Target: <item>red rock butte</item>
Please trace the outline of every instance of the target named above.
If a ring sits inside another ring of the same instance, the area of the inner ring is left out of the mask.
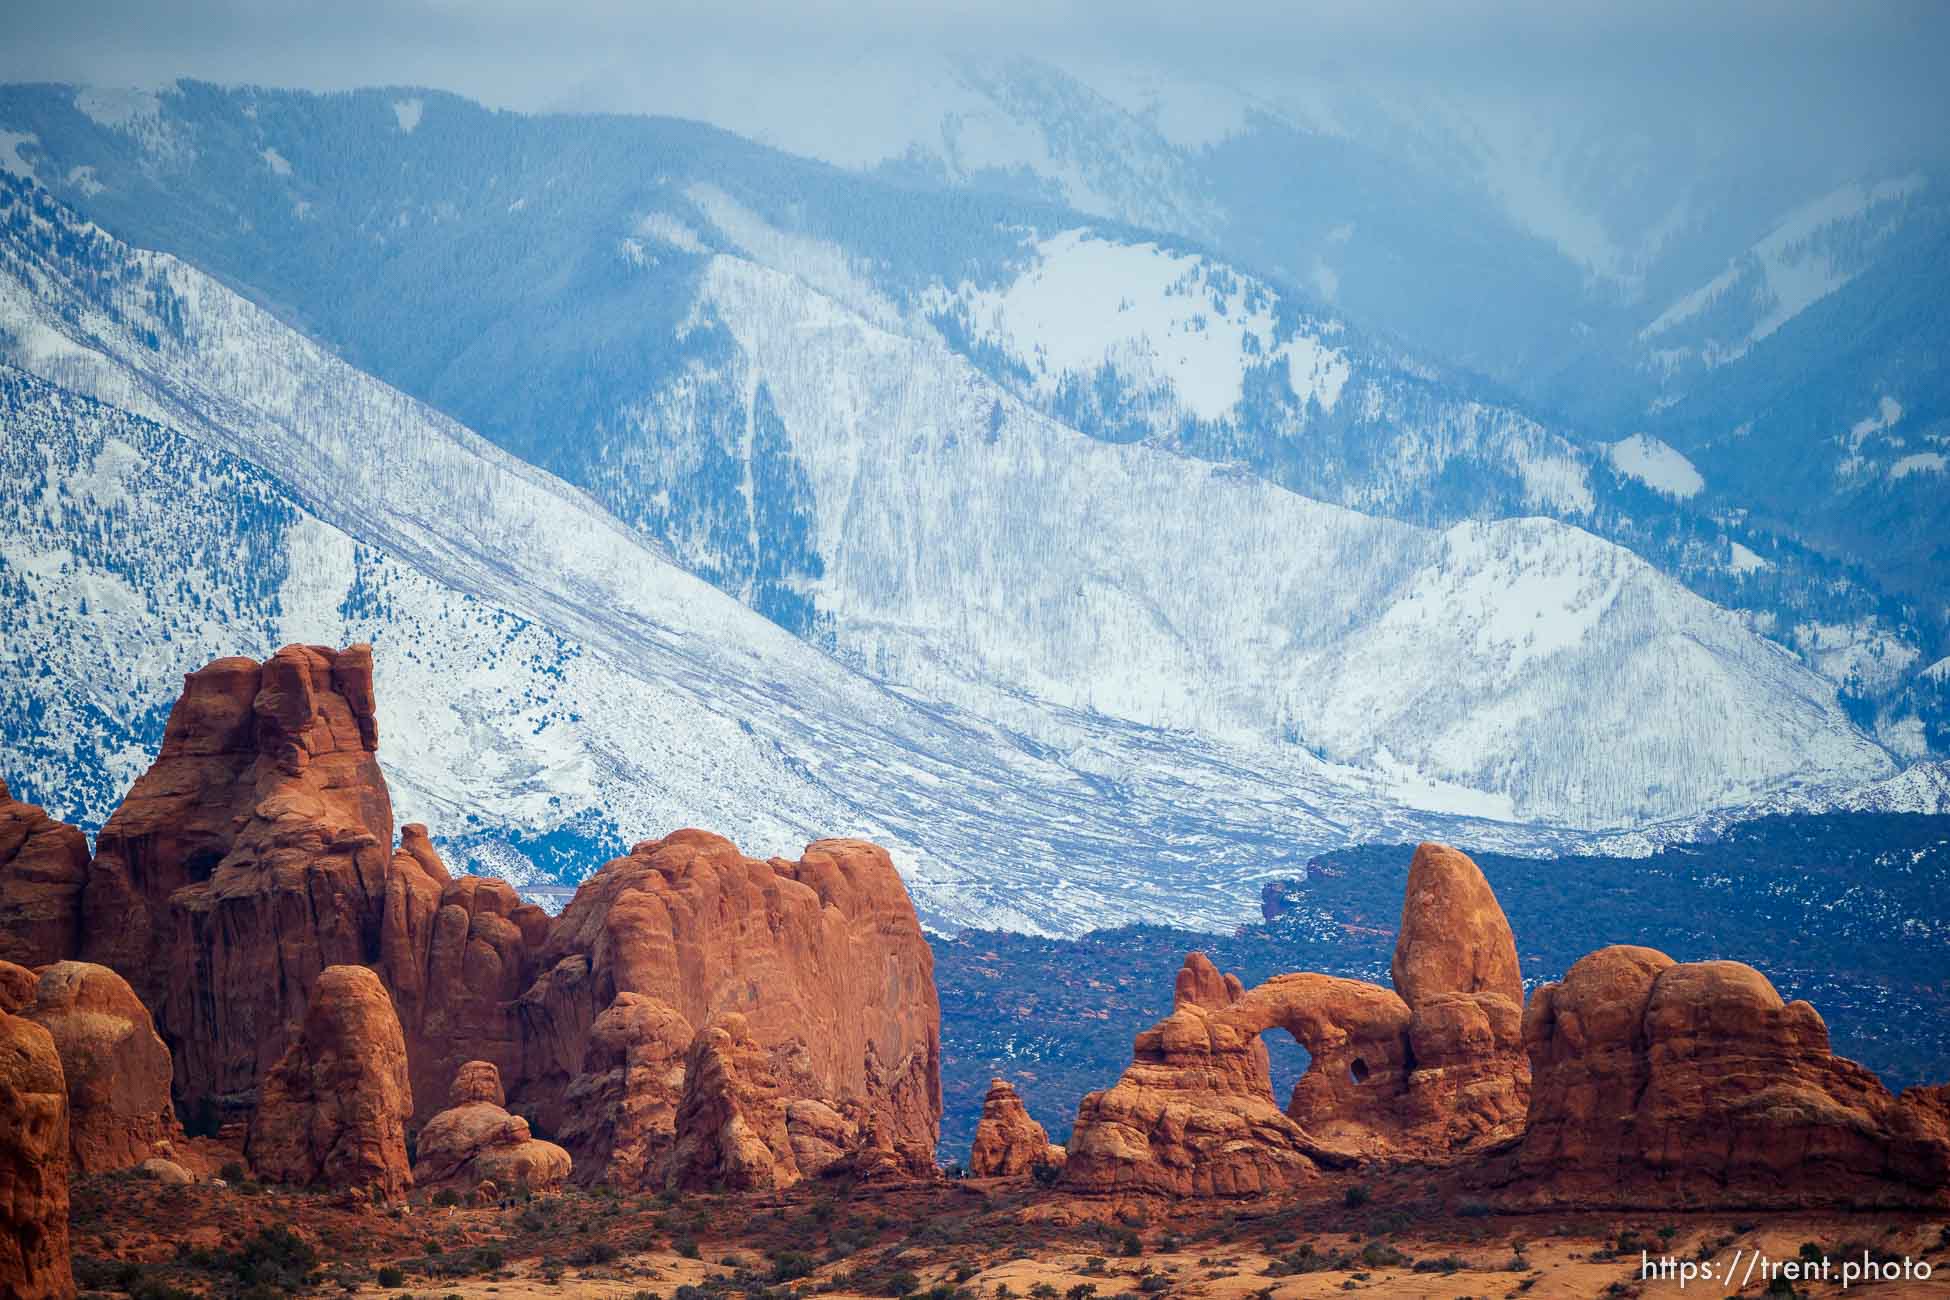
[[[939,1011],[930,952],[906,890],[885,851],[861,840],[819,840],[797,860],[747,858],[726,838],[691,829],[643,843],[593,875],[555,921],[502,880],[452,875],[420,824],[394,829],[392,801],[380,768],[371,649],[288,646],[264,662],[224,658],[186,676],[157,758],[102,829],[92,861],[78,832],[11,798],[0,803],[0,945],[0,1000],[32,1001],[38,976],[21,966],[82,958],[126,978],[168,1050],[142,1058],[171,1064],[175,1100],[193,1110],[252,1114],[257,1149],[282,1151],[267,1104],[327,1106],[318,1052],[354,1081],[370,1066],[391,1078],[390,1038],[333,1043],[316,998],[327,969],[366,970],[402,1043],[406,1086],[366,1089],[407,1107],[402,1123],[417,1127],[440,1115],[455,1077],[489,1070],[505,1088],[509,1120],[490,1147],[516,1149],[515,1122],[560,1135],[582,1180],[659,1190],[673,1178],[688,1060],[734,1016],[743,1027],[731,1107],[776,1105],[786,1136],[772,1149],[775,1182],[811,1175],[841,1159],[913,1173],[930,1172],[941,1112]],[[391,1164],[285,1155],[276,1176],[399,1189]]]

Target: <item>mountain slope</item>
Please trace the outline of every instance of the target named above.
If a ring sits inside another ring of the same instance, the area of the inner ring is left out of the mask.
[[[780,442],[741,391],[678,385],[677,377],[727,363],[735,344],[693,309],[707,258],[725,252],[791,273],[892,333],[941,338],[1002,387],[1093,438],[1147,442],[1192,458],[1235,466],[1307,495],[1423,524],[1547,512],[1626,546],[1804,656],[1896,753],[1918,757],[1937,742],[1931,688],[1812,649],[1836,639],[1888,647],[1914,667],[1943,657],[1945,628],[1933,613],[1885,593],[1860,563],[1797,541],[1792,516],[1762,512],[1719,473],[1687,500],[1644,487],[1604,447],[1528,416],[1492,385],[1429,364],[1183,237],[1145,233],[1050,205],[1048,187],[989,185],[981,166],[937,179],[845,174],[687,121],[501,114],[434,92],[383,90],[324,96],[182,83],[158,95],[116,97],[64,87],[0,87],[0,124],[14,135],[13,164],[130,241],[175,252],[233,284],[355,363],[591,494],[694,571],[790,629],[823,644],[827,619],[806,594],[820,575],[797,504],[807,466],[766,459],[749,478],[713,446],[645,447],[630,433],[636,406],[666,399],[729,441]],[[1169,188],[1162,159],[1236,146],[1263,158],[1276,128],[1311,148],[1346,145],[1346,124],[1290,104],[1269,117],[1246,102],[1204,119],[1177,106],[1176,90],[1066,82],[1052,71],[990,69],[969,92],[1036,126],[1055,156],[1131,164],[1126,179],[1092,194]],[[1280,199],[1287,215],[1363,194],[1420,230],[1474,228],[1453,201],[1411,189],[1411,202],[1330,169],[1322,183]],[[1411,261],[1409,273],[1446,318],[1467,319],[1431,266]],[[1621,317],[1590,345],[1609,350],[1637,327]],[[1509,270],[1474,249],[1438,262]],[[1401,145],[1417,157],[1438,157],[1443,134],[1416,142]],[[1146,219],[1205,229],[1187,215],[1160,211]],[[1476,297],[1525,302],[1491,282]],[[1075,134],[1048,136],[1058,106]],[[1522,308],[1559,323],[1572,308]]]
[[[1811,771],[1879,773],[1887,760],[1848,731],[1825,686],[1790,658],[1617,547],[1545,519],[1461,525],[1441,534],[1322,505],[1215,467],[1178,462],[1150,447],[1109,446],[1012,408],[937,346],[880,332],[788,276],[718,257],[707,272],[702,303],[751,361],[744,382],[769,393],[794,458],[808,467],[824,577],[813,586],[839,648],[885,678],[983,711],[987,683],[1010,682],[1059,703],[1247,744],[1298,740],[1331,760],[1407,768],[1507,799],[1506,816],[1594,825],[1638,820],[1656,807],[1712,806]],[[646,442],[682,443],[689,425],[646,425]]]
[[[0,317],[9,360],[94,397],[8,370],[6,401],[5,644],[34,657],[5,674],[10,753],[25,756],[9,782],[66,815],[98,823],[155,739],[182,672],[221,652],[265,651],[282,639],[375,642],[401,816],[426,818],[476,863],[532,871],[508,852],[568,831],[576,870],[593,870],[605,846],[697,821],[728,831],[756,851],[784,851],[817,834],[862,833],[890,843],[929,921],[1067,933],[1168,908],[1186,924],[1224,926],[1249,912],[1255,880],[1317,848],[1383,827],[1399,835],[1468,833],[1510,845],[1556,842],[1549,833],[1405,810],[1390,783],[1291,750],[1247,749],[1019,698],[995,721],[879,687],[668,562],[583,496],[345,365],[173,257],[129,251],[14,178],[1,178]]]

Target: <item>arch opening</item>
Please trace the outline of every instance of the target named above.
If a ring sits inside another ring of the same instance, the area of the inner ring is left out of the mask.
[[[1260,1039],[1267,1051],[1270,1081],[1274,1099],[1282,1111],[1287,1107],[1295,1087],[1302,1076],[1312,1067],[1312,1055],[1286,1030],[1275,1027],[1261,1032]]]

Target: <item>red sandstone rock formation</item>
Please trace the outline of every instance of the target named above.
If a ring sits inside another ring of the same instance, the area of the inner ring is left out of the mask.
[[[16,1014],[34,1002],[38,986],[38,977],[31,969],[5,961],[0,961],[0,1012]]]
[[[1391,965],[1391,978],[1396,992],[1411,1007],[1443,994],[1498,994],[1521,1011],[1524,992],[1512,930],[1487,881],[1470,857],[1446,845],[1427,843],[1418,846],[1410,865],[1398,938]]]
[[[44,968],[39,975],[36,999],[20,1013],[48,1030],[60,1055],[69,1099],[69,1127],[72,1168],[76,1173],[97,1173],[134,1167],[154,1157],[171,1155],[182,1134],[171,1105],[171,1056],[154,1029],[150,1016],[125,980],[104,966],[63,961]]]
[[[1249,991],[1193,953],[1178,976],[1173,1015],[1137,1037],[1133,1064],[1116,1086],[1083,1099],[1063,1180],[1080,1191],[1152,1191],[1175,1196],[1262,1194],[1306,1182],[1321,1164],[1380,1162],[1448,1163],[1510,1139],[1522,1130],[1529,1069],[1520,1049],[1521,995],[1513,937],[1487,883],[1467,856],[1441,845],[1422,845],[1412,861],[1393,970],[1412,997],[1371,984],[1310,973],[1280,975]],[[1291,1033],[1313,1058],[1283,1111],[1272,1094],[1262,1033],[1275,1027]]]
[[[302,1018],[315,980],[328,965],[364,963],[377,953],[393,831],[390,799],[377,762],[370,649],[292,646],[262,664],[243,658],[221,659],[190,675],[168,722],[160,755],[103,828],[83,899],[83,956],[123,973],[152,1012],[174,1052],[179,1096],[247,1097],[263,1065],[280,1059],[289,1026]]]
[[[1039,1166],[1061,1166],[1068,1156],[1063,1147],[1049,1143],[1047,1131],[1029,1115],[1012,1085],[999,1078],[992,1080],[984,1102],[971,1152],[969,1172],[978,1177],[1014,1176],[1028,1173]]]
[[[0,1294],[20,1300],[66,1300],[74,1295],[68,1232],[68,1107],[66,1086],[54,1041],[42,1026],[0,1011]]]
[[[251,1121],[245,1153],[260,1178],[292,1184],[358,1188],[389,1199],[402,1194],[412,1183],[405,1152],[405,1123],[413,1110],[403,1034],[386,990],[375,973],[360,966],[332,966],[318,976],[301,1032],[261,1084],[259,1105]]]
[[[501,879],[451,876],[421,825],[402,827],[402,845],[392,858],[387,879],[378,968],[392,991],[408,1043],[414,1090],[423,1117],[432,1114],[456,1070],[469,1061],[487,1061],[517,1078],[523,1056],[514,1006],[534,976],[534,957],[545,940],[550,919],[539,907],[523,903],[512,887]]]
[[[1200,985],[1209,962],[1195,953],[1180,976],[1181,999],[1171,1016],[1136,1037],[1133,1063],[1113,1088],[1084,1097],[1068,1149],[1064,1185],[1085,1191],[1158,1193],[1175,1196],[1261,1195],[1294,1186],[1314,1177],[1316,1167],[1307,1136],[1275,1104],[1258,1027],[1233,1021],[1234,1003],[1212,1008],[1182,993]]]
[[[89,865],[86,837],[75,827],[50,819],[41,808],[14,800],[4,781],[0,781],[0,960],[34,967],[74,957],[78,952],[82,890]]]
[[[581,1070],[564,1094],[564,1123],[557,1136],[575,1157],[577,1181],[601,1181],[625,1191],[661,1191],[667,1183],[669,1156],[675,1142],[676,1115],[684,1093],[685,1060],[695,1033],[689,1023],[668,1003],[641,993],[623,992],[596,1019],[587,1035]]]
[[[570,1119],[563,1100],[584,1066],[585,1047],[595,1020],[625,992],[653,997],[695,1027],[732,1011],[743,1017],[749,1037],[776,1062],[791,1063],[787,1100],[813,1100],[853,1119],[918,1171],[929,1168],[940,1119],[939,1012],[932,976],[933,960],[905,890],[884,849],[858,840],[828,840],[809,845],[800,861],[746,859],[727,839],[687,829],[642,845],[587,880],[551,929],[538,961],[541,974],[520,999],[525,1078],[516,1092],[524,1108],[532,1105],[549,1132],[563,1132]]]
[[[767,1056],[790,1065],[783,1103],[797,1110],[795,1164],[818,1165],[849,1140],[867,1163],[930,1172],[939,1116],[939,1019],[929,951],[907,896],[883,849],[857,841],[820,841],[798,862],[748,860],[724,839],[693,830],[643,845],[594,876],[556,925],[502,881],[452,877],[421,826],[406,826],[394,850],[391,802],[378,766],[370,649],[289,646],[265,663],[224,658],[187,677],[157,758],[104,828],[81,895],[78,942],[85,955],[127,977],[174,1056],[176,1096],[185,1104],[251,1105],[261,1076],[286,1057],[321,972],[332,965],[369,965],[385,981],[402,1027],[413,1088],[426,1120],[458,1067],[475,1059],[497,1065],[516,1107],[596,1156],[584,1173],[628,1185],[662,1186],[673,1146],[683,1057],[697,1024],[738,1011]],[[17,913],[7,932],[18,940],[36,931]]]
[[[1506,1197],[1516,1205],[1791,1208],[1841,1205],[1950,1205],[1950,1088],[1913,1088],[1894,1098],[1867,1069],[1831,1053],[1824,1021],[1807,1002],[1786,1003],[1758,971],[1731,961],[1678,964],[1652,949],[1616,946],[1586,956],[1560,982],[1537,989],[1522,1024],[1535,1078],[1528,1123],[1513,1169],[1502,1174]]]
[[[764,1191],[792,1184],[800,1179],[787,1124],[788,1098],[771,1054],[753,1038],[746,1017],[730,1012],[699,1031],[686,1056],[684,1089],[676,1119],[676,1143],[671,1159],[670,1186],[690,1190]]]
[[[526,1188],[536,1192],[558,1188],[570,1175],[571,1155],[556,1144],[534,1140],[526,1120],[508,1113],[502,1103],[503,1091],[498,1072],[491,1063],[476,1061],[463,1065],[455,1078],[449,1108],[438,1113],[419,1131],[413,1177],[415,1184],[423,1187],[449,1185],[472,1189],[485,1182],[500,1188]]]

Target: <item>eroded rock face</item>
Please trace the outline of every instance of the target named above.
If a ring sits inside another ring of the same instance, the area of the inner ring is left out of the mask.
[[[905,1161],[930,1165],[940,1115],[939,1018],[931,955],[908,896],[884,849],[858,840],[828,840],[809,845],[800,861],[746,859],[728,839],[688,829],[642,845],[587,880],[550,930],[538,962],[539,976],[520,999],[525,1075],[516,1099],[554,1133],[572,1122],[564,1099],[584,1068],[585,1050],[594,1022],[626,992],[661,1002],[693,1027],[736,1012],[751,1042],[788,1071],[786,1100],[817,1100],[879,1137]]]
[[[1320,1166],[1383,1162],[1452,1163],[1522,1132],[1530,1072],[1521,1044],[1521,990],[1513,937],[1487,883],[1466,855],[1439,845],[1422,845],[1413,860],[1393,968],[1399,989],[1311,973],[1279,975],[1248,991],[1193,953],[1177,977],[1174,1014],[1136,1039],[1133,1064],[1114,1088],[1085,1097],[1070,1143],[1064,1185],[1092,1192],[1151,1191],[1177,1196],[1256,1195],[1292,1187],[1313,1178]],[[1283,1110],[1273,1096],[1261,1034],[1275,1028],[1290,1033],[1312,1059]]]
[[[498,1069],[490,1062],[472,1061],[460,1066],[449,1091],[448,1104],[450,1108],[472,1104],[483,1103],[504,1108],[506,1100]]]
[[[1063,1184],[1082,1191],[1152,1193],[1183,1197],[1260,1195],[1298,1185],[1317,1174],[1306,1135],[1274,1103],[1260,1031],[1233,1020],[1237,982],[1218,984],[1233,1001],[1212,1008],[1201,1004],[1212,989],[1209,960],[1195,953],[1180,976],[1178,1004],[1171,1016],[1136,1036],[1133,1063],[1114,1087],[1084,1097],[1068,1148]]]
[[[129,1168],[170,1153],[182,1136],[171,1102],[171,1055],[155,1031],[150,1016],[125,980],[106,966],[62,961],[40,971],[35,1000],[21,1013],[48,1030],[60,1055],[68,1093],[71,1164],[76,1173],[98,1173]]]
[[[50,819],[41,808],[14,800],[4,781],[0,781],[0,960],[35,967],[76,957],[80,941],[81,899],[90,859],[86,840],[79,828]]]
[[[263,1066],[283,1056],[288,1028],[304,1017],[314,982],[329,965],[363,963],[377,956],[393,830],[390,798],[376,758],[371,649],[291,646],[261,664],[246,658],[221,659],[190,675],[168,722],[161,752],[102,830],[83,896],[81,953],[127,977],[174,1051],[178,1092],[185,1099],[247,1099]]]
[[[770,1054],[753,1036],[745,1016],[728,1012],[700,1030],[686,1054],[684,1090],[676,1119],[676,1139],[671,1161],[670,1186],[683,1190],[765,1191],[790,1185],[800,1178],[787,1125],[788,1098]]]
[[[1066,1160],[1065,1148],[1049,1143],[1047,1131],[1029,1115],[1012,1085],[999,1078],[991,1081],[983,1106],[971,1152],[970,1171],[976,1177],[1016,1176],[1029,1173],[1038,1166],[1061,1166]]]
[[[525,1119],[508,1114],[501,1103],[502,1089],[497,1069],[489,1062],[463,1064],[454,1081],[449,1108],[436,1114],[419,1132],[413,1178],[420,1187],[451,1185],[473,1189],[486,1182],[497,1188],[522,1188],[537,1192],[558,1188],[571,1174],[571,1155],[556,1144],[535,1140]]]
[[[1734,962],[1677,963],[1652,949],[1613,946],[1579,960],[1560,983],[1540,986],[1524,1016],[1524,1037],[1535,1078],[1528,1125],[1504,1194],[1516,1205],[1797,1208],[1845,1205],[1950,1205],[1950,1088],[1914,1088],[1894,1097],[1866,1068],[1832,1054],[1824,1022],[1806,1002],[1785,1003],[1761,973]]]
[[[0,1294],[25,1300],[64,1300],[75,1295],[69,1245],[68,1103],[66,1086],[54,1040],[41,1025],[0,1011]]]
[[[1520,1011],[1524,1003],[1524,991],[1513,934],[1493,891],[1475,863],[1466,855],[1446,845],[1427,843],[1419,845],[1411,861],[1397,943],[1391,964],[1391,979],[1396,993],[1412,1007],[1440,994],[1498,994]]]
[[[834,1151],[930,1173],[940,1111],[939,1016],[929,951],[904,888],[883,849],[854,840],[819,841],[798,862],[749,860],[724,838],[690,830],[642,845],[592,878],[557,923],[498,880],[452,876],[422,826],[406,825],[394,849],[391,801],[377,764],[371,651],[292,645],[265,662],[223,658],[186,677],[157,758],[104,828],[81,890],[75,937],[84,956],[126,977],[172,1053],[178,1103],[240,1111],[257,1103],[259,1081],[290,1058],[291,1036],[313,1009],[315,983],[330,966],[364,966],[376,971],[393,999],[421,1121],[431,1118],[456,1071],[475,1060],[496,1066],[513,1109],[593,1154],[586,1175],[660,1187],[668,1175],[684,1060],[697,1026],[734,1011],[782,1075],[782,1104],[797,1104],[795,1165],[817,1166]],[[8,935],[36,933],[17,910]]]
[[[486,1061],[518,1078],[523,1052],[515,1004],[534,977],[535,956],[545,940],[550,919],[540,908],[522,901],[507,881],[478,877],[452,878],[421,825],[408,824],[389,866],[378,966],[392,992],[408,1042],[415,1094],[423,1117],[434,1113],[456,1071],[470,1061]]]
[[[413,1110],[404,1039],[388,993],[374,971],[359,966],[332,966],[318,976],[301,1032],[261,1083],[259,1104],[250,1125],[245,1154],[260,1178],[289,1184],[357,1188],[391,1200],[412,1184],[405,1151],[405,1125]]]
[[[596,1019],[587,1035],[581,1071],[565,1093],[565,1120],[558,1136],[575,1157],[578,1181],[601,1181],[625,1191],[662,1190],[667,1183],[678,1109],[684,1095],[685,1061],[695,1034],[689,1022],[669,1004],[643,993],[623,992]]]
[[[38,986],[38,976],[26,967],[0,960],[0,1012],[16,1014],[34,1002]]]

